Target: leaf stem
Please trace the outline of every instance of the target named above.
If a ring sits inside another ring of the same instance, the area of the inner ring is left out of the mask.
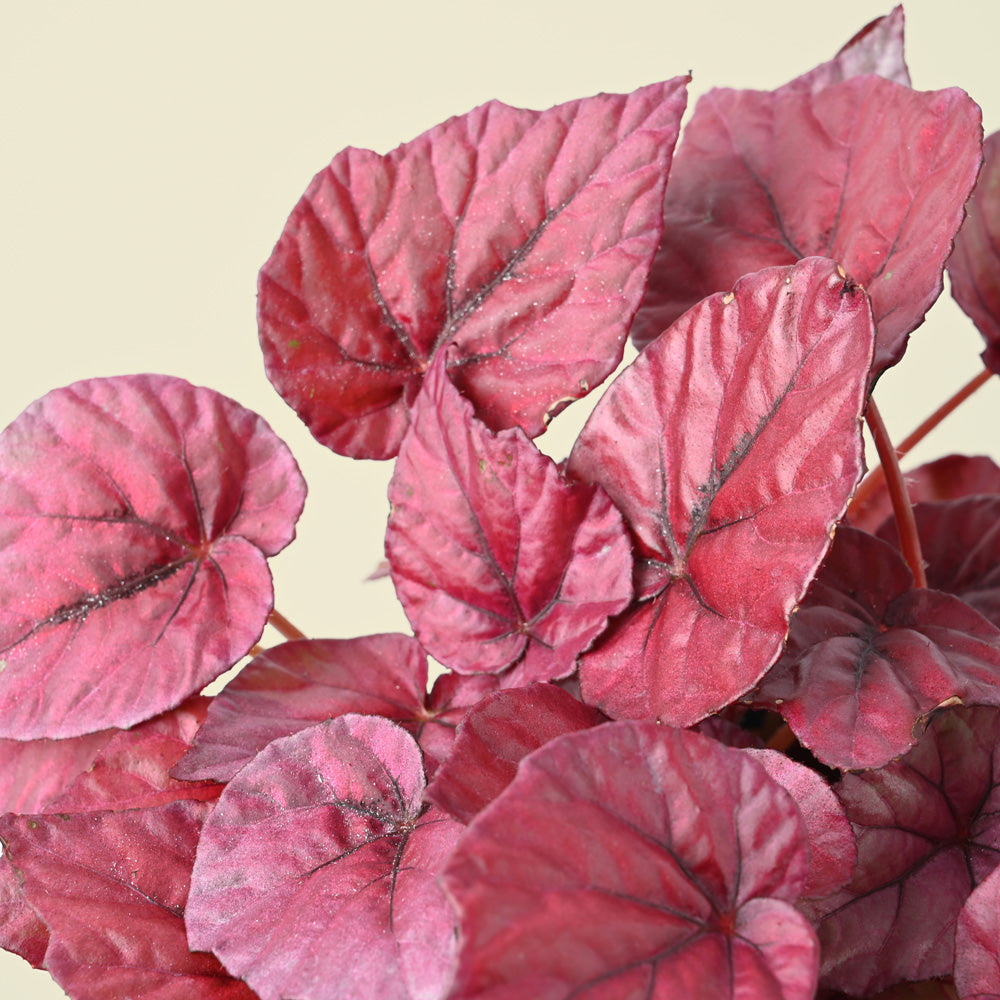
[[[988,381],[993,373],[989,369],[985,369],[960,389],[927,418],[907,437],[895,449],[896,458],[901,459],[953,411]],[[878,465],[860,483],[851,502],[848,514],[862,508],[881,487],[885,481],[884,465]]]
[[[268,623],[273,627],[287,640],[295,640],[307,638],[305,634],[295,626],[275,608],[270,613],[268,619]]]
[[[895,450],[873,398],[869,398],[865,416],[883,467],[895,517],[903,556],[913,574],[916,589],[924,589],[928,586],[919,538],[913,513]]]

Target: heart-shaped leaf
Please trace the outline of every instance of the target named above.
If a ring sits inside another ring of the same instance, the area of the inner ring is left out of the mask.
[[[703,296],[729,288],[741,274],[815,255],[833,257],[870,293],[878,334],[872,369],[874,377],[901,358],[909,333],[918,326],[943,287],[943,267],[963,218],[963,206],[980,170],[982,134],[980,108],[958,88],[923,94],[874,75],[847,79],[812,93],[797,90],[773,92],[715,89],[700,99],[676,156],[666,193],[664,237],[651,271],[649,291],[631,333],[638,347],[646,344]]]
[[[913,577],[899,552],[889,544],[856,529],[841,526],[823,568],[792,621],[786,651],[755,692],[755,700],[779,710],[802,743],[827,765],[846,769],[878,767],[906,752],[917,741],[925,715],[952,697],[979,704],[1000,704],[1000,631],[977,612],[952,595],[929,589],[914,589]]]
[[[981,356],[987,367],[995,373],[1000,372],[1000,132],[994,132],[983,143],[983,166],[975,188],[966,205],[966,218],[955,240],[954,252],[947,262],[952,297],[973,321],[988,345]]]
[[[748,691],[780,653],[791,614],[829,546],[831,528],[843,512],[863,466],[860,428],[873,329],[867,299],[840,275],[834,262],[813,258],[788,268],[773,268],[742,279],[730,294],[713,296],[695,307],[641,354],[607,391],[583,430],[569,458],[569,474],[603,486],[624,515],[636,541],[639,598],[580,661],[583,698],[613,717],[658,718],[676,725],[690,725]]]
[[[824,902],[828,914],[819,926],[823,984],[859,996],[869,996],[902,979],[919,980],[952,974],[956,921],[972,889],[996,868],[1000,858],[1000,711],[992,707],[943,711],[931,723],[922,739],[905,757],[880,769],[845,775],[834,788],[855,830],[859,860],[853,881]]]
[[[585,995],[615,1000],[653,996],[724,1000],[753,996],[809,1000],[815,995],[818,954],[812,928],[790,903],[799,897],[809,858],[799,809],[755,760],[699,734],[641,722],[621,722],[558,737],[524,759],[513,782],[469,827],[442,876],[461,914],[462,948],[452,999],[489,998],[493,1000],[564,1000]]]
[[[371,716],[345,715],[272,742],[228,784],[202,833],[186,916],[191,947],[213,950],[233,974],[241,976],[266,1000],[294,996],[303,1000],[434,1000],[442,996],[451,978],[454,953],[454,915],[436,881],[437,871],[463,827],[423,802],[424,776],[420,752],[412,736],[388,720]]]
[[[110,727],[125,728],[174,706],[236,662],[260,636],[273,602],[267,559],[291,541],[306,489],[290,452],[261,418],[220,394],[168,376],[138,375],[85,381],[52,392],[26,409],[0,436],[0,735],[17,739],[74,736]]]
[[[179,801],[146,809],[53,816],[7,816],[0,818],[0,834],[8,845],[12,862],[24,874],[26,898],[48,925],[51,935],[45,955],[45,967],[70,996],[99,1000],[154,997],[158,1000],[253,1000],[254,996],[245,984],[228,976],[214,956],[189,950],[183,918],[195,848],[210,803]]]
[[[608,617],[624,609],[632,598],[632,559],[630,543],[620,515],[604,491],[591,485],[567,483],[555,464],[516,427],[494,434],[472,415],[472,406],[449,381],[442,356],[428,372],[389,487],[391,509],[385,543],[394,585],[418,640],[437,661],[458,672],[497,672],[518,664],[504,682],[511,685],[562,678],[573,672],[576,658],[604,630]]]
[[[532,437],[542,432],[549,417],[602,381],[616,366],[661,233],[663,189],[686,100],[686,76],[621,95],[603,94],[540,112],[517,109],[494,101],[444,123],[382,157],[364,149],[346,149],[317,175],[297,205],[260,276],[258,316],[268,378],[324,445],[354,457],[385,458],[395,455],[407,425],[407,410],[435,353],[454,341],[459,346],[449,359],[453,377],[493,429],[520,425]]]

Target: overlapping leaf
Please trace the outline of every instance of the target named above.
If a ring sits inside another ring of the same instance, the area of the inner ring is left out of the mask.
[[[243,977],[265,1000],[294,996],[303,1000],[433,1000],[442,996],[451,978],[454,953],[454,915],[436,880],[437,871],[463,827],[421,801],[424,779],[420,750],[410,735],[387,719],[347,714],[272,742],[228,784],[201,837],[186,916],[191,947],[213,950],[233,974]]]
[[[996,868],[1000,857],[1000,710],[984,707],[940,712],[917,745],[905,757],[878,770],[845,775],[835,788],[856,833],[859,861],[853,881],[825,902],[828,914],[819,926],[823,984],[859,996],[871,995],[902,979],[922,980],[951,974],[954,956],[955,924],[970,892]]]
[[[749,757],[700,735],[642,722],[621,722],[559,737],[524,759],[513,782],[470,826],[443,875],[460,911],[463,942],[453,999],[489,998],[493,1000],[561,1000],[584,995],[619,1000],[640,996],[679,996],[708,1000],[764,996],[792,1000],[811,1000],[815,993],[818,956],[812,929],[792,905],[806,878],[808,858],[801,816],[788,795]]]
[[[904,56],[904,33],[905,19],[902,5],[897,5],[889,15],[875,19],[860,30],[843,46],[833,58],[781,87],[777,92],[804,91],[814,93],[832,84],[861,75],[874,74],[906,86],[911,83]]]
[[[813,92],[797,88],[768,92],[716,88],[700,99],[677,152],[666,194],[664,237],[651,271],[649,290],[631,330],[637,346],[643,346],[703,296],[730,288],[739,275],[813,255],[833,257],[869,292],[879,335],[872,367],[874,377],[901,358],[907,338],[943,289],[943,269],[980,165],[982,132],[979,107],[960,89],[923,93],[871,74],[834,83]]]
[[[493,429],[521,425],[531,437],[542,432],[548,417],[601,382],[618,363],[661,231],[663,189],[686,100],[686,76],[621,95],[603,94],[540,112],[517,109],[494,101],[444,123],[382,157],[366,150],[346,149],[317,175],[297,205],[260,277],[258,314],[262,347],[270,380],[324,445],[354,457],[385,458],[395,454],[407,425],[407,410],[435,353],[454,341],[459,346],[449,361],[453,377]]]
[[[754,684],[780,653],[791,613],[828,548],[830,528],[842,514],[862,468],[859,416],[863,407],[872,336],[872,318],[865,297],[842,278],[833,262],[814,258],[788,268],[774,268],[742,279],[730,294],[711,297],[692,310],[635,361],[608,390],[582,432],[569,459],[569,474],[604,486],[627,520],[637,547],[638,603],[619,617],[601,642],[581,659],[583,698],[614,717],[654,717],[687,726],[734,700]]]
[[[889,544],[856,529],[841,526],[825,564],[792,622],[785,654],[761,683],[755,699],[779,709],[800,740],[828,765],[844,768],[879,767],[908,750],[916,741],[926,714],[952,697],[979,704],[1000,704],[1000,631],[977,612],[952,595],[929,589],[914,589],[913,578],[900,553]]]
[[[519,762],[529,753],[560,735],[594,726],[606,721],[606,717],[553,684],[533,684],[527,687],[500,691],[484,699],[469,711],[459,728],[452,752],[429,784],[425,797],[467,824],[505,789],[515,775]]]
[[[52,816],[7,816],[0,818],[0,835],[8,845],[13,864],[24,873],[26,898],[46,923],[51,935],[45,955],[45,967],[70,996],[99,1000],[154,997],[158,1000],[254,1000],[251,990],[227,974],[214,956],[189,951],[183,918],[198,833],[211,804],[202,802],[180,801],[145,809]]]
[[[966,218],[955,240],[954,252],[947,263],[952,295],[957,303],[973,320],[986,342],[983,358],[985,364],[995,373],[1000,372],[1000,132],[994,132],[983,143],[983,167],[975,188],[966,205]]]
[[[956,929],[955,982],[961,1000],[998,1000],[1000,996],[1000,868],[996,868],[973,891],[960,912]]]
[[[604,629],[609,616],[621,611],[631,600],[632,554],[621,516],[603,490],[590,485],[568,483],[553,462],[540,452],[518,427],[494,433],[473,417],[472,406],[449,381],[442,356],[429,370],[388,489],[392,507],[386,535],[386,549],[396,590],[418,639],[436,660],[458,672],[498,672],[517,663],[504,683],[519,684],[565,677],[573,671],[576,658]]]
[[[270,742],[327,719],[350,713],[378,715],[399,723],[419,740],[430,772],[446,754],[457,726],[469,705],[498,686],[494,677],[466,678],[473,691],[449,690],[455,682],[440,678],[429,696],[427,692],[428,669],[426,655],[414,638],[401,634],[383,634],[347,639],[293,640],[259,654],[215,697],[190,752],[172,769],[175,776],[187,780],[227,781]]]
[[[0,734],[17,739],[75,736],[113,726],[125,728],[174,706],[234,663],[260,635],[273,602],[267,559],[291,540],[306,490],[291,454],[261,418],[220,394],[165,376],[139,375],[86,381],[51,392],[24,411],[0,436]]]

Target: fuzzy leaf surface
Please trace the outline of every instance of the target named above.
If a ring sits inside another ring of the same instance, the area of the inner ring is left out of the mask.
[[[309,639],[289,641],[258,655],[216,696],[188,754],[173,769],[174,776],[182,779],[227,781],[271,741],[332,718],[349,713],[376,715],[398,722],[422,742],[434,740],[431,730],[444,725],[450,738],[458,722],[450,698],[447,709],[427,697],[427,657],[415,639],[406,635],[388,633],[348,639]],[[438,745],[437,754],[445,753],[451,738]],[[495,687],[496,682],[490,679],[484,688]]]
[[[438,770],[428,787],[425,797],[461,821],[467,824],[505,789],[515,775],[519,762],[529,753],[560,735],[598,725],[607,720],[604,715],[554,685],[537,683],[526,687],[498,691],[472,708],[459,727],[451,754]]]
[[[383,157],[365,149],[346,149],[316,176],[294,210],[260,276],[258,318],[266,368],[273,384],[321,442],[341,454],[374,459],[394,456],[407,426],[407,413],[433,356],[453,341],[452,376],[492,429],[520,426],[532,437],[542,433],[548,418],[601,382],[617,363],[661,233],[663,189],[686,100],[686,76],[621,95],[602,94],[540,112],[513,108],[496,100],[443,123]]]
[[[749,690],[780,653],[790,615],[827,550],[830,528],[842,514],[862,469],[860,420],[874,327],[865,295],[844,282],[832,261],[812,258],[790,267],[770,269],[741,279],[729,295],[714,295],[691,310],[617,378],[593,412],[570,455],[569,474],[605,487],[634,534],[638,602],[617,618],[602,640],[581,659],[583,699],[613,717],[658,718],[680,727],[692,724]]]
[[[1000,868],[996,868],[971,894],[960,912],[956,929],[955,982],[961,1000],[1000,1000]]]
[[[631,333],[638,347],[647,343],[702,297],[731,287],[739,275],[813,255],[832,257],[870,294],[878,335],[872,370],[874,377],[901,358],[909,332],[916,328],[943,288],[943,269],[980,165],[982,132],[979,107],[958,88],[922,93],[876,76],[862,76],[833,84],[816,92],[714,89],[700,99],[676,156],[666,194],[664,238],[651,271],[649,291]]]
[[[518,427],[495,434],[473,416],[472,406],[450,381],[441,357],[428,372],[388,490],[391,507],[385,543],[396,592],[420,642],[437,661],[458,672],[498,672],[516,664],[506,683],[519,684],[563,678],[573,672],[576,658],[604,629],[609,617],[624,609],[632,597],[632,552],[622,517],[602,488],[566,481],[553,461],[539,451]]]
[[[112,727],[125,728],[174,706],[233,664],[259,638],[273,601],[267,559],[291,541],[306,489],[291,453],[261,418],[221,394],[167,376],[137,375],[85,381],[54,391],[30,405],[0,436],[0,735],[16,739],[65,738]]]
[[[844,775],[835,788],[856,833],[859,860],[853,881],[825,901],[827,915],[818,928],[823,957],[821,973],[823,985],[857,996],[871,995],[903,979],[920,980],[952,974],[956,921],[971,891],[1000,864],[1000,712],[993,707],[944,710],[933,719],[923,737],[905,757],[880,769]]]
[[[430,1000],[441,997],[451,977],[454,954],[454,915],[436,880],[437,871],[463,827],[422,802],[424,779],[420,750],[411,736],[389,720],[371,716],[345,715],[272,742],[228,784],[201,836],[186,917],[191,947],[213,950],[233,974],[241,976],[266,1000],[292,996],[305,1000]]]
[[[241,982],[229,976],[213,955],[189,951],[183,918],[195,848],[209,803],[181,801],[145,809],[55,816],[6,816],[0,819],[0,834],[8,845],[13,864],[24,873],[26,898],[50,928],[51,937],[45,956],[45,967],[70,996],[98,1000],[120,1000],[125,997],[165,1000],[253,1000],[254,994]]]
[[[955,596],[935,590],[914,589],[913,577],[897,549],[865,532],[841,525],[826,561],[792,622],[785,652],[755,693],[755,700],[779,709],[801,742],[827,765],[849,769],[879,767],[904,754],[917,740],[927,713],[950,698],[958,697],[969,703],[1000,704],[1000,630]]]
[[[952,295],[961,308],[973,321],[987,343],[982,358],[987,367],[995,373],[1000,372],[1000,132],[995,132],[986,138],[983,145],[983,166],[977,183],[966,205],[966,218],[955,240],[955,250],[947,263]]]
[[[641,722],[621,722],[559,737],[524,759],[510,786],[473,821],[444,872],[445,884],[461,912],[462,950],[452,998],[562,1000],[582,995],[609,1000],[655,996],[719,1000],[763,996],[792,1000],[811,1000],[815,992],[818,955],[811,927],[789,903],[798,897],[809,865],[802,820],[794,803],[756,762],[699,734]]]

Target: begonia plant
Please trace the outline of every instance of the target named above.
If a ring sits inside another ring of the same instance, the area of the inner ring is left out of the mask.
[[[829,61],[774,91],[715,89],[699,100],[680,138],[688,76],[531,112],[492,101],[382,155],[350,147],[321,169],[295,206],[258,279],[259,339],[269,380],[321,443],[343,456],[395,462],[386,504],[385,563],[413,633],[307,638],[276,609],[267,560],[292,542],[307,490],[292,453],[261,418],[220,393],[160,374],[95,378],[50,391],[0,433],[0,945],[50,973],[72,999],[147,1000],[780,1000],[1000,998],[1000,467],[982,456],[949,456],[902,476],[898,457],[1000,366],[1000,136],[983,140],[980,109],[963,90],[914,91],[903,56],[902,8],[864,27]],[[954,296],[985,337],[985,372],[895,447],[876,408],[879,383],[943,289],[946,266]],[[550,460],[533,439],[616,370],[629,336],[640,353],[608,386],[563,463]],[[243,668],[214,696],[205,687],[238,663]],[[866,473],[865,422],[878,450]],[[267,622],[287,641],[261,648]]]

